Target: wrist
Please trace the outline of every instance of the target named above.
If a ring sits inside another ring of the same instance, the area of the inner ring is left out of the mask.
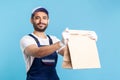
[[[65,44],[64,43],[60,41],[59,43],[60,49],[59,47],[58,51],[62,50],[65,46]]]

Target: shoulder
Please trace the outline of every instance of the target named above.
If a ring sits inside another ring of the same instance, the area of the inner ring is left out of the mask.
[[[26,35],[22,37],[20,41],[21,42],[27,41],[34,40],[31,36],[27,35]]]
[[[36,44],[35,40],[30,36],[28,35],[26,35],[22,37],[20,41],[20,46],[22,50],[23,52],[25,48],[32,44]]]

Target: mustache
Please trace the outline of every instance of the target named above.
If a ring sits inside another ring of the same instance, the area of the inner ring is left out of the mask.
[[[43,24],[41,25],[45,25],[47,24],[41,22],[36,25],[38,25]]]

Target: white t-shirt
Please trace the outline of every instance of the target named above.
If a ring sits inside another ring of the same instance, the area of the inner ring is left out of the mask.
[[[30,37],[32,36],[26,35],[25,36],[24,35],[20,41],[20,46],[23,53],[26,65],[26,70],[28,71],[30,68],[33,62],[34,58],[33,56],[26,55],[24,52],[25,48],[33,44],[37,45],[36,40],[35,42],[34,38]],[[49,45],[49,38],[48,37],[45,39],[39,37],[32,33],[31,34],[33,35],[37,38],[40,43],[40,45]],[[53,43],[55,43],[59,41],[60,41],[57,37],[50,35],[51,40],[52,38]]]

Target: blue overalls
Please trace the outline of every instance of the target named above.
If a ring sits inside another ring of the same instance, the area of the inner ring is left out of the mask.
[[[55,69],[57,61],[58,56],[56,52],[53,53],[53,54],[40,58],[34,58],[33,62],[28,72],[27,71],[27,76],[26,80],[59,80],[59,78],[56,72],[56,69]],[[39,48],[40,47],[43,45],[40,45],[40,43],[36,37],[31,34],[28,35],[32,37],[33,37],[36,42]],[[47,35],[49,39],[49,43],[50,45],[53,44],[52,39]],[[53,61],[54,62],[49,62],[49,60]],[[47,61],[48,59],[48,63]]]

